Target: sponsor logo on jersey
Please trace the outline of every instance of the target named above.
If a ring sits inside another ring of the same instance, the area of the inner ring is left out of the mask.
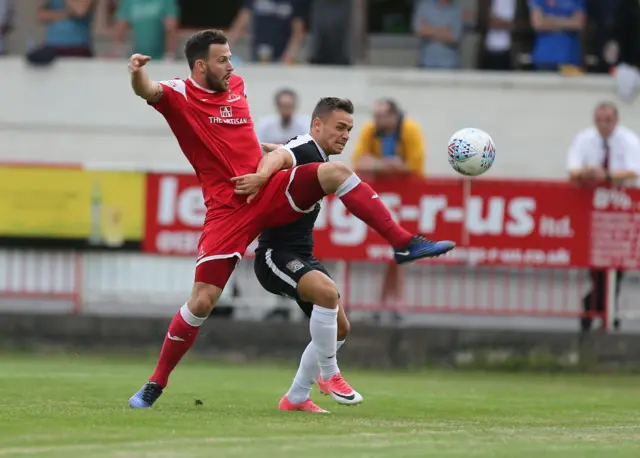
[[[232,107],[228,106],[221,106],[220,109],[220,114],[222,118],[231,118],[232,116]]]
[[[301,261],[297,260],[293,260],[286,264],[287,269],[289,270],[293,273],[295,273],[300,270],[304,267],[304,265]]]

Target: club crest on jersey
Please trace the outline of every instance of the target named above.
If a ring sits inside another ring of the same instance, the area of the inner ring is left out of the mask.
[[[301,261],[297,260],[293,260],[286,264],[287,269],[289,270],[293,273],[295,273],[300,270],[304,267],[304,265]]]
[[[232,103],[237,101],[241,99],[242,98],[238,95],[234,94],[230,92],[227,101],[228,103]]]
[[[232,116],[232,107],[228,106],[221,106],[220,109],[220,114],[222,118],[231,118]]]

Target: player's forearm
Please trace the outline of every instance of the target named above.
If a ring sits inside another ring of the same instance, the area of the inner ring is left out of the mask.
[[[137,71],[131,74],[131,85],[135,94],[144,99],[149,101],[158,99],[162,94],[162,85],[151,80],[147,75],[145,70],[141,68]]]
[[[292,160],[287,161],[287,157],[290,157],[289,152],[282,148],[276,150],[263,156],[257,168],[257,173],[268,178],[280,170],[290,168],[293,164]]]

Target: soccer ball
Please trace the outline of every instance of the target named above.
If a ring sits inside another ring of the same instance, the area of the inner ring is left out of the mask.
[[[455,171],[466,176],[478,176],[484,173],[490,168],[494,161],[495,157],[495,146],[491,137],[485,132],[476,128],[464,128],[454,133],[449,141],[448,148],[448,159],[450,164]]]

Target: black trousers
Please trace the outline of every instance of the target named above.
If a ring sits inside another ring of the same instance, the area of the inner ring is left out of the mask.
[[[492,52],[484,50],[481,58],[480,67],[482,70],[503,71],[507,71],[512,70],[512,60],[511,51],[497,52]]]
[[[583,298],[583,311],[585,312],[580,321],[581,330],[585,332],[591,329],[594,316],[597,313],[601,313],[604,311],[606,299],[606,284],[607,270],[593,270],[590,271],[591,276],[592,288],[590,292]],[[619,296],[621,283],[623,276],[623,271],[618,270],[616,273],[616,286],[615,296],[617,301]],[[619,321],[616,317],[614,321],[614,328],[619,329]]]

